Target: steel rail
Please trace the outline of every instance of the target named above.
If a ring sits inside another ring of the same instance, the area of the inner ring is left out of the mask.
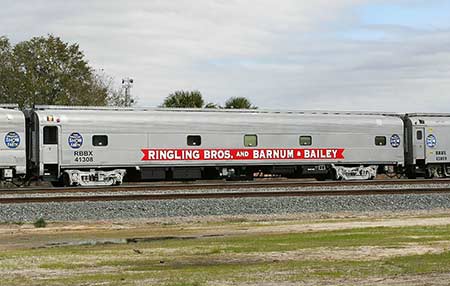
[[[81,187],[67,187],[63,188],[47,187],[16,188],[12,189],[0,189],[0,195],[13,194],[36,194],[73,193],[90,193],[94,192],[98,193],[107,192],[121,192],[144,191],[180,190],[216,189],[233,189],[256,188],[278,188],[301,187],[324,187],[347,186],[366,186],[389,185],[411,185],[426,184],[430,185],[441,184],[450,184],[450,179],[427,180],[423,179],[410,180],[406,179],[391,180],[355,181],[321,181],[299,180],[281,180],[277,181],[269,180],[263,180],[240,182],[205,182],[175,183],[160,183],[128,184],[117,186]]]
[[[263,191],[241,192],[189,193],[153,194],[136,194],[114,195],[98,195],[64,196],[42,197],[8,197],[4,198],[0,197],[0,204],[40,203],[59,202],[81,202],[104,201],[145,201],[164,200],[197,199],[216,199],[229,198],[282,197],[306,197],[329,196],[358,196],[381,195],[394,195],[417,194],[425,195],[426,194],[450,194],[450,187],[442,188],[423,188],[397,189],[345,190],[323,191]]]

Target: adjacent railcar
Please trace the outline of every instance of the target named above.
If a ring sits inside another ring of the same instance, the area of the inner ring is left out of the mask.
[[[405,147],[405,162],[407,174],[410,178],[415,178],[417,175],[429,178],[435,178],[450,177],[450,114],[433,114],[418,113],[414,114],[406,114],[404,118],[406,134],[408,143]]]
[[[2,141],[0,145],[0,180],[11,181],[16,177],[21,177],[25,176],[26,172],[25,133],[25,121],[24,114],[18,110],[16,105],[0,105],[0,137]]]
[[[65,185],[119,184],[126,177],[131,180],[177,180],[211,178],[251,177],[257,172],[268,174],[278,174],[290,177],[307,177],[345,179],[371,179],[380,171],[394,174],[402,168],[404,160],[403,143],[403,123],[401,117],[391,114],[371,113],[287,112],[246,110],[151,109],[116,109],[83,107],[78,108],[39,106],[29,113],[31,145],[29,153],[30,169],[37,175],[49,181],[62,181]]]

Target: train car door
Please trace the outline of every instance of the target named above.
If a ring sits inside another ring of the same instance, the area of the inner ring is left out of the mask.
[[[425,146],[425,128],[421,127],[416,127],[415,129],[414,142],[414,146],[413,150],[415,150],[414,158],[415,158],[417,165],[417,160],[425,160],[425,151],[426,153]]]
[[[59,126],[43,126],[43,141],[41,158],[42,160],[44,171],[44,178],[51,180],[56,180],[59,176],[59,169],[58,171],[59,157],[58,143],[59,135]]]

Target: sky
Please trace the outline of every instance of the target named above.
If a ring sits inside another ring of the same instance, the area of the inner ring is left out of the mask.
[[[138,98],[138,106],[158,106],[170,92],[178,90],[200,90],[206,101],[222,104],[231,96],[246,96],[257,106],[264,109],[321,110],[358,110],[404,112],[450,112],[450,1],[436,0],[197,0],[149,0],[143,1],[80,0],[76,1],[36,0],[30,1],[0,0],[0,34],[8,37],[13,44],[38,36],[52,34],[67,42],[79,44],[91,66],[113,77],[119,87],[122,77],[133,77],[132,95]]]

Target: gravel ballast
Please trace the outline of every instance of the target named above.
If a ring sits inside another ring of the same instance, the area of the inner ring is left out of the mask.
[[[299,197],[244,198],[172,200],[150,201],[119,201],[97,202],[47,203],[7,204],[0,205],[0,222],[30,222],[42,217],[46,220],[53,221],[98,220],[167,217],[188,217],[193,216],[279,214],[341,212],[416,211],[443,209],[450,209],[450,194],[412,194],[408,195],[384,195],[362,196],[333,196]]]

